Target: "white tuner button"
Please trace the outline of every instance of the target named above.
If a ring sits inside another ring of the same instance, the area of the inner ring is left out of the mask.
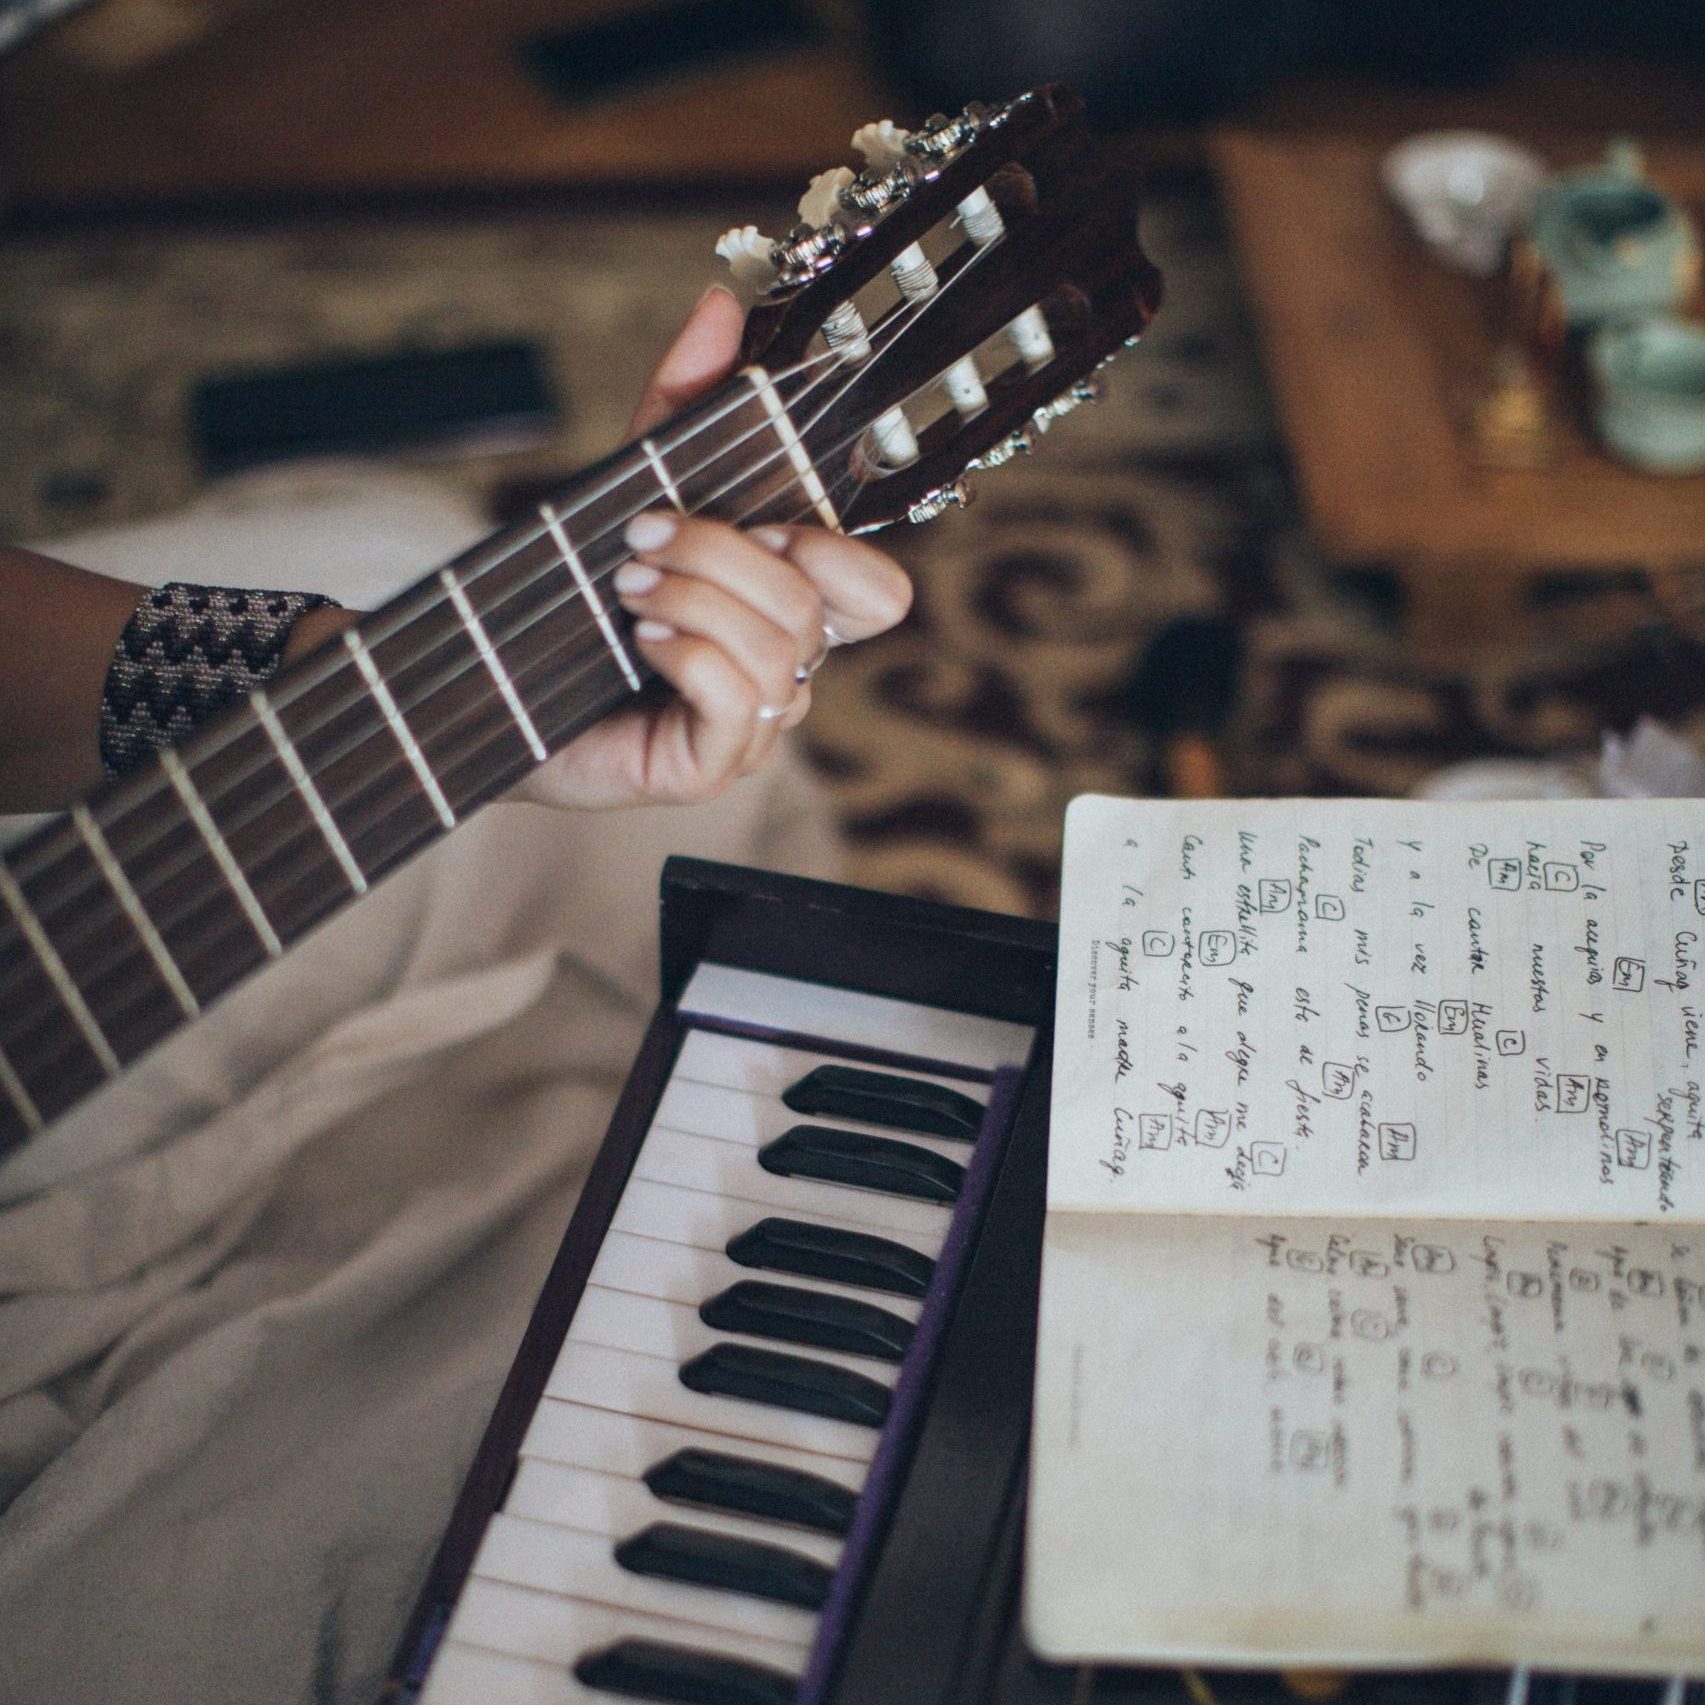
[[[1007,326],[1007,335],[1027,366],[1033,369],[1046,365],[1054,356],[1055,350],[1045,318],[1038,307],[1032,306],[1021,313]]]
[[[774,258],[775,244],[759,232],[754,225],[731,228],[719,238],[715,246],[715,253],[727,262],[735,279],[747,287],[761,291],[769,288],[776,282],[778,271]]]
[[[849,301],[838,306],[822,326],[823,335],[830,348],[855,363],[865,360],[872,353],[867,326],[857,307]]]
[[[840,192],[854,181],[855,174],[847,166],[839,166],[816,175],[797,205],[800,220],[815,227],[827,224],[841,206]]]
[[[966,233],[979,248],[985,247],[1004,233],[1005,227],[1001,214],[985,188],[979,187],[957,205]]]
[[[920,452],[916,437],[903,411],[898,406],[888,410],[873,423],[872,432],[881,462],[888,467],[902,467],[916,460]]]
[[[910,133],[894,124],[891,120],[885,119],[862,126],[854,135],[851,144],[854,151],[874,170],[885,171],[898,163],[905,153],[905,145]]]
[[[900,253],[890,265],[890,270],[901,293],[908,302],[921,301],[933,295],[938,287],[938,279],[935,269],[918,244],[913,243]]]
[[[943,388],[957,411],[963,416],[972,416],[988,406],[988,397],[974,358],[966,355],[947,369],[942,378]]]

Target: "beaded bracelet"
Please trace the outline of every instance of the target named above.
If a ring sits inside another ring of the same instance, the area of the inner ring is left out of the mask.
[[[244,697],[276,671],[295,621],[307,611],[337,605],[325,595],[171,583],[144,596],[123,631],[106,677],[100,713],[100,756],[109,776],[122,774],[161,748],[175,744],[222,709]]]

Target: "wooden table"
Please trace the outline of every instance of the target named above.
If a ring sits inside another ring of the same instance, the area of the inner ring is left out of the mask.
[[[1434,659],[1463,659],[1508,642],[1523,621],[1534,575],[1553,570],[1640,569],[1673,587],[1705,562],[1705,477],[1654,477],[1627,470],[1600,452],[1572,419],[1563,423],[1553,464],[1537,471],[1489,470],[1472,459],[1466,429],[1468,406],[1491,370],[1500,318],[1497,286],[1452,274],[1424,252],[1380,191],[1377,166],[1388,142],[1341,136],[1222,133],[1212,148],[1280,411],[1317,544],[1337,564],[1391,566],[1403,577],[1413,644]],[[1705,207],[1705,148],[1671,143],[1651,148],[1648,163],[1653,180],[1701,212]],[[1533,139],[1554,166],[1596,157],[1601,139]]]
[[[15,214],[278,202],[286,206],[356,196],[648,188],[681,191],[761,182],[805,185],[810,174],[846,159],[853,129],[891,109],[863,72],[846,28],[829,27],[821,44],[750,53],[615,88],[602,98],[560,105],[526,69],[517,48],[532,36],[648,9],[648,0],[370,0],[340,6],[317,0],[109,0],[43,34],[0,66],[0,196]],[[187,39],[155,40],[165,18],[179,21]]]

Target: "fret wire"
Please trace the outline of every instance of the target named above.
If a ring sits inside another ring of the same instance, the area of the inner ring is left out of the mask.
[[[829,529],[838,533],[842,531],[841,520],[830,503],[822,481],[785,404],[779,395],[769,374],[761,367],[754,365],[743,369],[741,376],[749,380],[763,405],[813,507]]]
[[[33,1099],[3,1050],[0,1048],[0,1084],[29,1131],[37,1132],[44,1128],[45,1122]]]
[[[169,779],[268,955],[276,959],[283,954],[282,944],[178,754],[170,747],[161,750],[158,758]]]
[[[543,764],[549,754],[504,665],[499,657],[481,620],[451,567],[440,570],[439,577],[445,586],[455,607],[509,710],[537,761]]]
[[[456,818],[424,753],[402,715],[390,690],[357,630],[345,629],[343,640],[368,685],[371,695],[384,715],[445,829],[455,827]]]
[[[563,564],[570,570],[608,646],[617,659],[632,691],[640,692],[643,682],[621,642],[608,613],[576,550],[563,527],[561,517],[550,503],[540,504],[539,512],[561,553]]]
[[[649,460],[653,471],[663,491],[677,511],[683,515],[687,513],[686,506],[674,479],[654,441],[648,437],[641,441],[641,448]]]
[[[121,1069],[120,1061],[21,888],[8,867],[0,862],[0,892],[59,997],[100,1064],[109,1076],[117,1076]]]
[[[343,871],[355,895],[364,894],[368,888],[368,881],[346,840],[332,817],[318,788],[310,776],[296,747],[261,689],[257,688],[250,695],[251,706],[274,747],[292,782],[302,797],[318,829]]]
[[[71,816],[101,871],[136,931],[145,949],[186,1017],[197,1017],[201,1009],[181,970],[107,841],[85,804],[79,803],[72,807]]]

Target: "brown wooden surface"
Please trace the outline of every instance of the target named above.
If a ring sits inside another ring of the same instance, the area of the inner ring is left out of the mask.
[[[1464,433],[1466,405],[1489,370],[1500,318],[1496,287],[1456,276],[1427,256],[1383,197],[1376,172],[1386,143],[1358,137],[1225,132],[1214,140],[1214,154],[1287,438],[1319,544],[1335,560],[1426,569],[1405,577],[1425,605],[1422,622],[1447,637],[1482,580],[1547,568],[1670,567],[1705,560],[1705,479],[1644,476],[1614,463],[1572,424],[1563,429],[1555,465],[1540,471],[1488,471],[1473,464]],[[1658,141],[1647,155],[1653,180],[1705,213],[1705,147]],[[1590,160],[1602,149],[1602,138],[1535,136],[1532,143],[1555,165]]]
[[[845,159],[852,130],[884,111],[844,30],[824,48],[752,56],[682,73],[571,107],[557,103],[521,64],[514,47],[531,36],[642,8],[638,0],[369,0],[347,5],[276,2],[215,9],[199,36],[139,62],[98,63],[72,27],[46,33],[0,69],[0,193],[16,207],[99,205],[239,196],[438,190],[788,180]],[[76,21],[85,32],[112,11],[122,23],[122,0]]]

